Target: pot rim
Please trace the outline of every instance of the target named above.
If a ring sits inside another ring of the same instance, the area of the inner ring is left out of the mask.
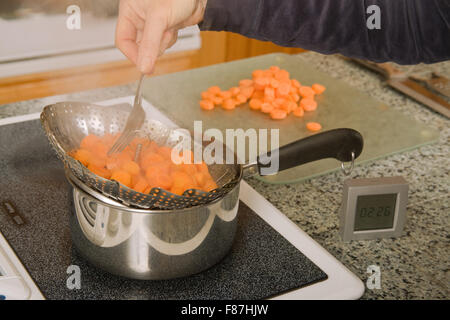
[[[191,207],[179,209],[162,210],[149,209],[137,208],[129,207],[110,198],[93,189],[86,185],[73,175],[69,170],[65,169],[66,178],[71,185],[76,189],[84,193],[105,205],[120,210],[138,214],[176,214],[200,209],[203,207],[208,207],[222,201],[225,197],[236,189],[240,187],[240,183],[242,179],[243,175],[243,168],[241,164],[240,168],[241,168],[240,172],[239,181],[233,188],[226,193],[220,197],[208,203]]]

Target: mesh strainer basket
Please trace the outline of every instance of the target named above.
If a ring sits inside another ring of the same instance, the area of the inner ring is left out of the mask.
[[[121,132],[125,126],[130,110],[131,105],[101,106],[79,102],[61,102],[46,106],[41,114],[41,121],[46,134],[52,146],[64,164],[77,178],[88,186],[117,201],[128,206],[147,209],[180,209],[209,203],[221,197],[232,189],[240,180],[240,167],[220,164],[210,165],[209,168],[211,175],[216,182],[220,180],[219,188],[208,192],[192,189],[186,191],[181,196],[160,188],[154,188],[147,194],[141,193],[127,187],[114,180],[108,180],[93,173],[77,160],[70,156],[70,152],[78,148],[82,139],[89,134],[94,134],[98,136],[102,136],[109,133],[114,134]],[[174,146],[182,139],[179,133],[156,120],[146,120],[140,131],[161,146]]]

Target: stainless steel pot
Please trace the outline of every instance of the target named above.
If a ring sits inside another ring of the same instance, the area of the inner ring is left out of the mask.
[[[72,186],[73,206],[70,222],[73,244],[86,259],[95,265],[113,274],[136,279],[167,279],[191,275],[209,268],[221,260],[230,250],[235,235],[238,218],[239,194],[240,182],[221,197],[209,203],[184,209],[170,210],[146,210],[126,206],[89,187],[72,174],[71,170],[66,170],[66,176]],[[363,143],[361,135],[352,129],[336,129],[302,139],[281,148],[269,154],[266,160],[276,156],[279,160],[279,169],[284,170],[305,163],[325,158],[335,158],[341,161],[351,161],[360,155]],[[236,172],[239,182],[244,175],[251,175],[270,165],[259,157],[255,163],[245,165],[231,164],[229,172]]]

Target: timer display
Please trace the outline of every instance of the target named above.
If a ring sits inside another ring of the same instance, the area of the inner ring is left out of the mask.
[[[356,213],[355,217],[354,230],[357,231],[379,229],[389,229],[393,227],[394,221],[394,215],[396,204],[397,194],[382,194],[380,195],[367,195],[359,196],[357,200]]]

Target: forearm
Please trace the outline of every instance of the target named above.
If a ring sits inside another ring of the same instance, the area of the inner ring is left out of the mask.
[[[378,62],[393,61],[404,64],[413,64],[421,62],[430,63],[450,59],[450,41],[448,40],[450,20],[450,5],[448,1],[432,0],[369,0],[365,1],[349,0],[208,0],[203,21],[200,26],[202,30],[227,31],[238,33],[256,39],[270,41],[283,46],[298,47],[327,54],[338,53],[352,57],[364,58]],[[373,3],[380,7],[381,29],[368,29],[366,23],[369,16],[366,12],[367,7]]]

